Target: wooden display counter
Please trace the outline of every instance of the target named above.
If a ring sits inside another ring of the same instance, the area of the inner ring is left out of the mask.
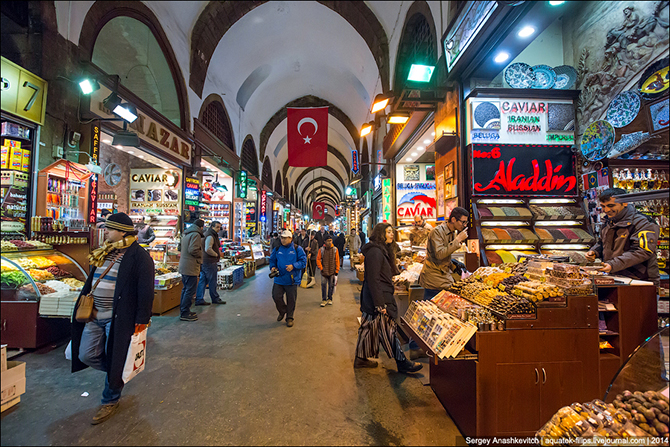
[[[152,314],[156,315],[160,315],[180,305],[182,288],[181,280],[179,283],[175,284],[170,288],[165,290],[154,290],[154,299],[152,307]]]
[[[432,359],[430,365],[430,384],[439,399],[464,436],[472,437],[491,436],[531,436],[561,408],[574,402],[587,402],[597,398],[603,399],[604,390],[613,378],[619,366],[633,350],[656,330],[656,294],[653,286],[618,286],[598,289],[598,295],[580,296],[567,296],[567,307],[538,307],[536,320],[507,320],[505,331],[477,332],[464,351],[455,359],[439,360],[402,317],[400,326]],[[617,337],[613,345],[619,348],[618,354],[599,352],[598,301],[604,297],[615,304],[619,312],[612,312],[619,323]],[[618,366],[614,369],[614,357]]]

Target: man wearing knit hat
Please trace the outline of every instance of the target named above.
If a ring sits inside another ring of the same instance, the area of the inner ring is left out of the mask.
[[[129,216],[124,213],[118,213],[109,216],[105,224],[105,241],[101,247],[93,251],[89,258],[92,269],[75,306],[73,315],[76,315],[82,296],[92,293],[94,300],[94,309],[92,319],[86,323],[81,323],[72,317],[72,372],[77,372],[89,366],[107,373],[102,398],[102,404],[91,423],[98,424],[110,418],[117,409],[124,383],[122,376],[127,355],[132,336],[146,329],[151,316],[154,293],[154,263],[151,257],[137,242],[137,233]]]
[[[294,312],[296,304],[297,294],[297,287],[301,280],[302,273],[301,270],[305,268],[307,259],[303,248],[292,243],[293,239],[292,233],[288,230],[284,230],[281,234],[281,246],[273,250],[270,259],[269,264],[271,271],[276,273],[272,290],[272,296],[279,314],[276,321],[282,321],[286,315],[286,323],[288,327],[292,327],[294,323]],[[286,294],[286,302],[284,302],[284,294]]]
[[[198,219],[184,231],[180,246],[181,252],[179,266],[179,272],[182,276],[182,281],[183,287],[181,296],[180,313],[180,320],[185,321],[196,321],[198,318],[196,313],[191,311],[191,304],[197,288],[202,262],[202,242],[204,223],[202,219]]]

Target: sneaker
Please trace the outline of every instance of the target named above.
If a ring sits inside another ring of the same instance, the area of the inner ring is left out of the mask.
[[[294,321],[291,317],[291,319],[287,319],[287,327],[293,327],[294,323]]]
[[[180,320],[183,321],[197,321],[198,319],[197,314],[193,313],[188,313],[190,314],[182,315],[180,316]]]
[[[332,305],[333,303],[331,299],[327,300],[327,305]]]
[[[200,301],[196,301],[195,304],[197,306],[207,306],[211,304],[211,303],[204,301],[198,302]]]
[[[105,421],[111,417],[117,410],[119,405],[118,401],[115,403],[102,405],[96,414],[93,418],[91,422],[92,425],[96,425],[101,423]]]
[[[277,321],[280,322],[284,319],[285,314],[283,313],[279,313],[278,318],[277,316]]]
[[[326,301],[324,300],[322,300],[320,304],[320,307],[325,307],[326,305]]]
[[[398,372],[405,373],[413,373],[418,371],[422,369],[423,365],[420,363],[411,361],[406,359],[402,362],[397,362],[397,366]]]
[[[374,368],[378,366],[378,363],[375,361],[369,360],[365,358],[356,357],[355,361],[354,362],[354,368]]]
[[[221,299],[214,301],[212,301],[212,304],[226,304],[226,301],[220,300]]]

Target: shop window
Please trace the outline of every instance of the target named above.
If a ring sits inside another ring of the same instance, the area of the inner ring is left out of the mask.
[[[256,150],[255,145],[250,135],[245,140],[243,144],[240,159],[241,157],[241,163],[242,169],[246,170],[248,174],[253,176],[258,177],[258,159]]]
[[[234,150],[233,137],[232,130],[230,126],[227,114],[222,104],[216,101],[212,101],[207,105],[202,113],[201,121],[205,127],[215,135],[225,146],[231,150]]]
[[[181,127],[180,107],[174,78],[164,54],[156,38],[147,25],[133,18],[124,16],[118,16],[106,23],[100,31],[96,39],[92,55],[92,62],[106,73],[119,75],[120,83],[176,125]]]

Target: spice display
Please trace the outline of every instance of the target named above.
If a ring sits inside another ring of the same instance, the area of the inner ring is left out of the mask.
[[[52,266],[45,269],[46,271],[51,273],[54,277],[68,277],[72,276],[70,273],[56,266]]]
[[[33,269],[29,269],[28,272],[32,278],[36,281],[43,281],[50,280],[54,278],[53,274],[45,270]]]

